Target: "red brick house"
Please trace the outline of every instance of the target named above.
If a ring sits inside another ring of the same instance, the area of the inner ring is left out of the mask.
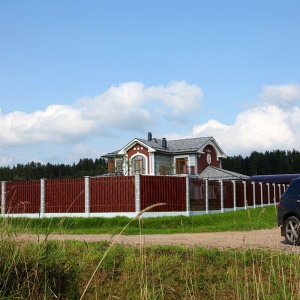
[[[200,174],[208,167],[222,169],[221,159],[227,157],[213,137],[188,138],[186,139],[172,140],[153,138],[149,131],[147,139],[136,138],[131,141],[120,150],[101,156],[108,159],[108,172],[111,173],[117,172],[126,175],[140,174],[155,175],[193,174]]]

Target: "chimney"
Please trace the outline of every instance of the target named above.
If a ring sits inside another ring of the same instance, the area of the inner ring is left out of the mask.
[[[162,147],[165,149],[167,149],[167,142],[166,138],[162,138]]]
[[[148,132],[148,141],[151,141],[152,139],[152,133],[150,132]]]

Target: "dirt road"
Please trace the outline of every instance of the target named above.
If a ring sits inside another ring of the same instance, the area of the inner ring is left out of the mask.
[[[202,247],[223,249],[234,248],[252,249],[255,248],[281,250],[287,252],[295,252],[300,253],[300,246],[296,247],[288,245],[280,234],[280,230],[276,227],[275,229],[247,231],[241,232],[228,232],[206,233],[182,234],[158,235],[159,234],[151,235],[133,236],[123,235],[119,236],[115,235],[105,235],[101,234],[97,235],[49,235],[47,239],[56,240],[85,240],[86,242],[99,241],[106,241],[120,243],[126,245],[167,245],[196,246]],[[44,239],[44,236],[28,235],[18,235],[15,239],[22,240],[30,240],[35,241]]]

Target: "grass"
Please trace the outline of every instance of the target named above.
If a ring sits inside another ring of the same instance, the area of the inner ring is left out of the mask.
[[[127,247],[123,245],[115,245],[111,248],[107,242],[97,243],[87,243],[75,241],[49,241],[45,243],[9,243],[2,241],[0,255],[0,299],[80,299],[93,270],[110,247],[110,250],[89,285],[83,299],[258,299],[298,299],[300,282],[299,272],[300,258],[297,253],[286,254],[282,252],[262,250],[229,250],[223,251],[215,249],[191,248],[175,246],[161,246]]]
[[[142,223],[143,234],[161,234],[186,233],[211,232],[234,231],[241,231],[255,229],[264,229],[276,227],[276,206],[267,206],[267,207],[206,215],[185,217],[186,216],[166,217],[142,218],[141,221],[134,219],[126,229],[125,234],[129,234],[136,235],[140,234],[140,223]],[[9,231],[17,234],[23,232],[41,234],[57,233],[72,234],[119,234],[130,221],[128,217],[100,218],[91,217],[93,218],[49,218],[39,219],[17,218],[10,218],[4,219],[0,226],[0,232],[5,232]]]
[[[166,246],[144,246],[132,247],[106,242],[89,243],[82,241],[53,241],[45,240],[41,242],[14,241],[14,236],[22,232],[50,234],[55,233],[119,233],[123,230],[125,234],[156,233],[201,232],[243,230],[274,228],[276,224],[276,207],[266,207],[241,211],[191,217],[145,218],[140,221],[121,217],[112,219],[98,218],[85,219],[81,218],[25,219],[2,219],[1,227],[2,237],[0,241],[0,299],[148,299],[290,299],[298,299],[300,292],[300,257],[296,251],[289,253],[268,250],[238,249],[227,250],[209,249],[198,247]]]

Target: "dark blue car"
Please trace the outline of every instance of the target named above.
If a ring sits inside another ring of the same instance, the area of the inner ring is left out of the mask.
[[[280,198],[280,201],[278,205],[277,220],[278,226],[281,226],[281,233],[285,238],[288,244],[295,245],[299,245],[300,243],[299,225],[300,221],[300,177],[292,180],[291,184],[288,187],[284,193]]]

